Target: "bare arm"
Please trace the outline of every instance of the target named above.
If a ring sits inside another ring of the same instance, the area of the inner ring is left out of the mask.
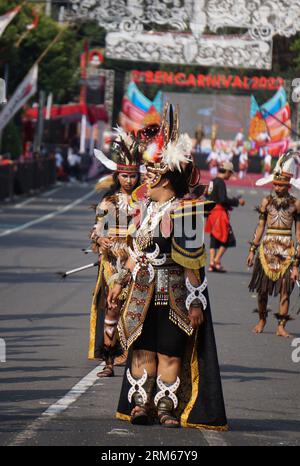
[[[295,204],[296,209],[295,218],[295,235],[296,237],[295,252],[292,263],[291,276],[291,278],[294,282],[298,280],[299,276],[300,253],[300,202],[298,199]]]
[[[128,269],[131,273],[126,275],[123,280],[122,283],[115,283],[111,289],[109,291],[107,299],[108,307],[109,309],[116,310],[118,306],[118,298],[120,295],[122,290],[129,282],[131,278],[131,274],[136,264],[136,262],[129,256],[124,266],[124,269]]]
[[[105,216],[111,207],[111,204],[106,201],[106,199],[103,199],[100,204],[97,208],[96,222],[91,235],[91,239],[98,247],[101,253],[107,250],[112,246],[111,239],[108,237],[103,235],[105,219]]]
[[[297,200],[295,205],[296,205],[297,212],[296,214],[295,227],[296,245],[296,254],[299,259],[300,259],[300,200]]]
[[[189,311],[188,310],[190,320],[193,328],[195,329],[201,325],[204,320],[203,309],[201,302],[198,300],[191,303]],[[195,270],[191,269],[185,268],[185,278],[188,278],[190,282],[194,287],[198,287],[200,284],[199,278],[197,276],[195,272]]]
[[[267,198],[263,198],[262,202],[259,209],[259,221],[255,230],[251,244],[250,251],[247,260],[247,266],[252,267],[254,261],[254,257],[257,247],[258,247],[263,236],[266,224],[266,220],[267,216],[266,213],[266,209],[268,204],[268,200]]]

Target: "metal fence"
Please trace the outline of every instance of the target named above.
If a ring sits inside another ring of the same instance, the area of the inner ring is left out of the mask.
[[[56,177],[55,158],[41,158],[36,160],[23,162],[15,162],[9,165],[0,165],[0,201],[7,199],[12,199],[14,195],[24,195],[33,193],[37,191],[45,189],[56,183]]]

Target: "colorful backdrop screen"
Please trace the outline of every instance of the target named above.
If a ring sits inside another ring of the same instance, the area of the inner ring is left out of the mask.
[[[211,94],[173,93],[163,92],[163,103],[168,102],[179,105],[180,123],[180,130],[187,133],[193,138],[197,126],[201,124],[204,130],[206,138],[210,136],[212,125],[218,125],[217,136],[218,139],[233,139],[240,128],[244,128],[244,134],[247,135],[250,121],[250,96],[242,96]]]

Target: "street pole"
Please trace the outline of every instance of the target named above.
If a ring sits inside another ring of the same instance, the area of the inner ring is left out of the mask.
[[[81,119],[80,132],[80,152],[82,155],[85,151],[86,132],[87,120],[86,115],[83,114]]]
[[[34,152],[36,152],[40,153],[41,145],[42,144],[43,130],[44,124],[43,111],[45,103],[45,91],[41,90],[39,93],[39,100],[38,115],[36,131],[34,146]]]
[[[46,107],[46,111],[45,120],[50,120],[51,116],[51,112],[53,100],[53,94],[52,92],[48,94]]]
[[[63,23],[64,21],[65,11],[65,7],[63,6],[61,6],[59,10],[59,14],[58,21],[59,23]]]
[[[1,104],[3,104],[3,105],[7,103],[6,96],[8,86],[9,72],[9,64],[5,64],[4,69],[4,75],[3,84],[2,95],[0,98],[0,100],[4,100],[1,102],[0,103],[0,107],[2,111]],[[0,129],[0,153],[1,155],[2,147],[2,132]]]
[[[104,142],[104,133],[105,125],[104,121],[98,121],[98,141],[97,139],[98,148],[101,150],[103,150]]]
[[[52,0],[46,0],[45,10],[45,14],[50,17],[51,16],[52,4]]]

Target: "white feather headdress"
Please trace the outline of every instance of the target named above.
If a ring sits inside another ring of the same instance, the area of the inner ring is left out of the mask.
[[[139,144],[132,133],[127,133],[121,128],[118,125],[114,130],[115,137],[112,146],[112,156],[113,160],[109,159],[102,151],[98,149],[94,149],[94,154],[99,161],[108,169],[114,171],[135,173],[139,171],[139,168],[141,160],[141,155],[139,149]]]
[[[291,149],[286,152],[280,156],[277,162],[272,174],[268,176],[257,180],[256,183],[257,186],[262,186],[269,183],[274,182],[285,184],[290,184],[296,188],[300,190],[300,179],[296,177],[297,169],[297,165],[300,161],[300,153],[294,151]]]
[[[177,142],[169,142],[166,147],[162,154],[162,162],[167,165],[170,171],[177,170],[181,172],[181,163],[189,163],[191,160],[187,157],[191,154],[192,146],[192,141],[188,134],[183,134],[179,136],[179,137]]]

